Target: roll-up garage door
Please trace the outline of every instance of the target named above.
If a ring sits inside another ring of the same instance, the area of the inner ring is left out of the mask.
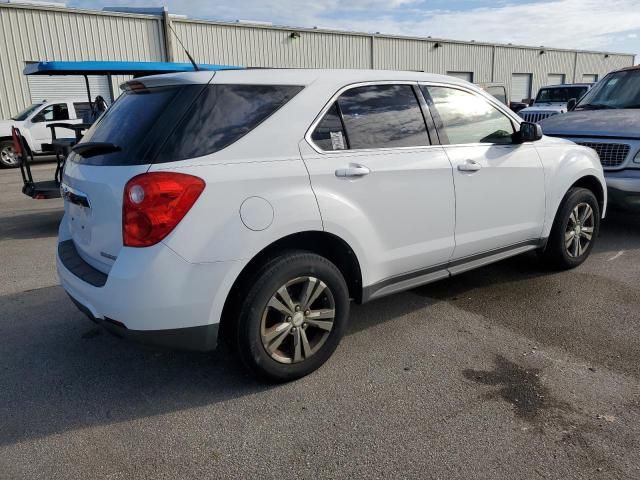
[[[446,75],[454,77],[464,80],[468,82],[473,82],[473,72],[466,72],[452,71],[448,71]]]
[[[83,99],[87,98],[87,92],[84,76],[57,76],[35,75],[27,77],[32,103],[40,102],[44,100],[49,101],[56,100],[60,100],[71,97],[77,97]],[[99,95],[103,97],[109,104],[112,100],[109,79],[107,76],[88,76],[92,100]]]
[[[524,99],[528,99],[532,97],[531,96],[532,74],[516,73],[512,74],[511,91],[511,101],[520,102]]]
[[[563,84],[565,81],[565,75],[563,74],[549,74],[548,76],[547,85],[556,85]]]

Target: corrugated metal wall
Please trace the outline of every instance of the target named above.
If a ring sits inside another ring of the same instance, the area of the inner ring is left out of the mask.
[[[165,58],[162,24],[159,18],[145,16],[113,14],[76,10],[0,4],[0,118],[7,118],[31,103],[27,80],[22,71],[27,61],[62,60],[161,60]]]
[[[217,63],[258,67],[333,68],[371,68],[370,38],[362,35],[348,35],[306,31],[294,40],[290,35],[294,30],[277,29],[190,21],[172,21],[174,29],[196,60],[205,63]],[[174,60],[179,61],[189,61],[177,42],[173,40]]]
[[[260,67],[345,68],[364,68],[418,70],[444,74],[448,71],[473,72],[474,82],[504,82],[509,92],[512,73],[532,73],[534,92],[548,81],[548,74],[564,74],[568,82],[581,81],[583,74],[597,74],[601,79],[608,71],[633,64],[634,56],[555,50],[551,49],[415,38],[231,23],[173,19],[173,27],[197,61]],[[51,60],[97,60],[188,61],[173,35],[166,40],[163,18],[159,17],[17,4],[0,4],[0,117],[5,118],[28,105],[30,98],[27,82],[22,73],[25,62]],[[127,77],[113,77],[112,82],[114,94],[118,95],[118,86]],[[165,40],[172,48],[165,53]]]
[[[455,43],[445,43],[436,41],[382,37],[374,37],[373,68],[383,69],[416,70],[433,73],[444,74],[448,71],[456,71],[473,72],[474,82],[490,82],[493,46],[484,45],[465,44]]]

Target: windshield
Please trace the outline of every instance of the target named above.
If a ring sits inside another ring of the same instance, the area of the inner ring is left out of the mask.
[[[585,96],[575,109],[580,110],[611,108],[617,109],[622,108],[640,108],[640,69],[630,70],[615,72],[608,75],[594,88]]]
[[[19,113],[11,117],[12,120],[21,121],[23,121],[27,119],[32,113],[43,105],[42,103],[37,103],[39,104],[34,104],[28,107]]]
[[[545,103],[549,102],[567,103],[571,98],[578,100],[587,92],[588,88],[587,86],[583,86],[579,87],[555,87],[543,88],[539,91],[535,101],[537,103]]]

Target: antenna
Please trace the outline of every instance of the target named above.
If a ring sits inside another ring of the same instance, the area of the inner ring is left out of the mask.
[[[170,30],[172,31],[181,47],[182,47],[190,62],[193,66],[195,71],[200,71],[200,69],[195,61],[187,49],[182,42],[180,38],[172,26],[169,22],[167,24]]]

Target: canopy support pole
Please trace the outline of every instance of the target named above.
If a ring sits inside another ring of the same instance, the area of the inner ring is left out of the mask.
[[[90,86],[89,82],[88,75],[84,75],[85,82],[86,86],[89,104],[92,111],[93,111],[93,102],[92,102]]]

